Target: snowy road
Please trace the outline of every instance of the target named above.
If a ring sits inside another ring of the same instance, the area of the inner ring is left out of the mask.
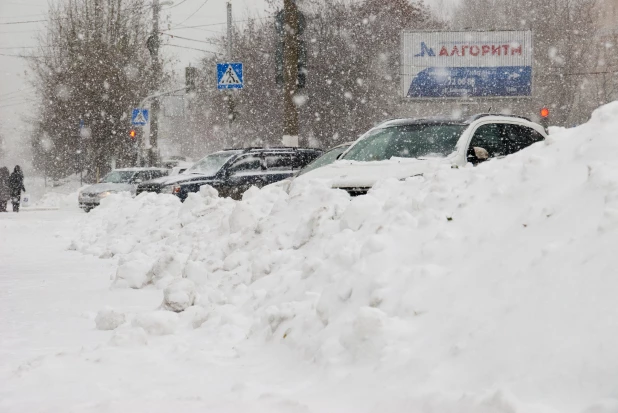
[[[314,406],[342,411],[333,390],[324,390],[328,385],[318,371],[305,368],[285,348],[270,349],[233,346],[243,332],[223,329],[218,337],[192,329],[158,337],[137,334],[133,331],[111,333],[97,330],[94,321],[98,311],[107,306],[125,311],[148,312],[159,306],[162,296],[161,290],[110,289],[110,278],[116,262],[68,251],[69,239],[84,213],[61,211],[39,211],[0,215],[0,412],[185,412],[224,411],[305,412],[307,407],[297,398],[306,398]],[[362,398],[345,403],[362,405]],[[340,381],[343,377],[335,375],[334,381]]]

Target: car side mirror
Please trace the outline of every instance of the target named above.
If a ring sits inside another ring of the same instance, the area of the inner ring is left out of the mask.
[[[485,161],[489,159],[489,155],[488,151],[484,148],[480,147],[470,147],[468,151],[467,158],[468,161],[474,164],[477,164]]]

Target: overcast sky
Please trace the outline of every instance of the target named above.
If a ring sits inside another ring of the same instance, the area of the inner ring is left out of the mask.
[[[37,44],[36,37],[44,29],[47,10],[49,0],[0,0],[0,132],[5,138],[7,145],[14,149],[14,145],[29,144],[28,134],[31,130],[25,119],[27,115],[36,115],[34,105],[35,97],[32,87],[28,85],[27,72],[28,68],[24,59],[19,57]],[[168,22],[174,25],[190,26],[212,24],[206,27],[177,29],[168,33],[195,39],[207,39],[225,31],[226,13],[226,0],[174,0],[175,6],[163,6],[161,29],[166,28]],[[162,50],[165,54],[178,59],[177,70],[182,73],[181,69],[190,63],[195,62],[202,56],[204,52],[183,48],[212,49],[209,44],[174,38],[167,42],[180,47],[166,46]],[[246,19],[248,14],[260,17],[266,15],[266,0],[233,0],[233,20],[240,21]],[[433,0],[424,2],[430,4],[441,0]]]

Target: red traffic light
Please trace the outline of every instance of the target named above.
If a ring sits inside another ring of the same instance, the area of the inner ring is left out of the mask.
[[[131,138],[131,139],[135,139],[136,135],[136,131],[133,129],[131,129],[129,134]]]
[[[543,107],[540,111],[540,116],[543,118],[547,118],[549,116],[550,112],[548,108],[547,107]]]

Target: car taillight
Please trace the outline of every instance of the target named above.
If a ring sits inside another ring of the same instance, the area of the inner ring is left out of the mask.
[[[180,192],[180,186],[174,186],[172,189],[172,193],[175,194],[181,193]]]

